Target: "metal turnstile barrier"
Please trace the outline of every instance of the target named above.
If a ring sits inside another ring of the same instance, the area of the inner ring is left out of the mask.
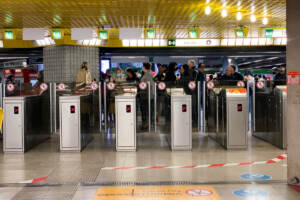
[[[256,137],[264,140],[282,149],[287,149],[286,126],[286,118],[285,116],[287,104],[287,86],[277,86],[275,87],[267,87],[263,89],[256,89],[255,96],[255,124],[253,134]]]
[[[5,112],[4,123],[4,139],[3,152],[24,152],[28,150],[38,144],[49,138],[51,133],[50,126],[50,97],[46,94],[39,96],[34,95],[32,96],[16,96],[4,97],[4,108]]]
[[[88,144],[93,138],[91,134],[91,125],[90,120],[92,119],[93,101],[93,94],[87,94],[85,95],[67,95],[59,97],[60,129],[60,150],[64,152],[69,151],[80,152],[83,148],[87,146]]]
[[[171,147],[172,151],[177,150],[192,150],[192,99],[191,95],[186,95],[183,90],[183,88],[173,88],[175,89],[170,89],[171,103]]]
[[[246,89],[242,88],[216,88],[208,91],[207,100],[207,107],[206,111],[207,119],[207,125],[208,135],[221,145],[227,149],[234,149],[247,148],[248,144],[248,139],[247,135],[248,127],[248,102]]]
[[[115,97],[116,122],[116,150],[119,151],[136,151],[137,144],[136,143],[137,139],[136,138],[136,94],[124,93],[126,94],[119,95]]]

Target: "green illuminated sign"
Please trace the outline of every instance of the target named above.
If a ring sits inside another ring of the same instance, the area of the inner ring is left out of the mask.
[[[52,34],[53,39],[57,40],[62,39],[62,34],[61,30],[54,30],[53,29]]]
[[[147,30],[146,31],[146,38],[149,39],[155,39],[155,30],[153,29],[149,29]]]
[[[100,30],[102,31],[99,31],[99,39],[106,40],[108,39],[108,32],[104,30]]]
[[[265,30],[265,37],[273,37],[274,30],[272,29],[269,29]]]
[[[5,30],[4,34],[4,38],[7,39],[14,39],[14,32],[10,30]]]
[[[168,46],[171,47],[175,47],[176,45],[176,40],[172,39],[173,40],[168,40]]]
[[[244,37],[245,35],[244,36],[244,31],[242,30],[236,30],[236,36],[239,37]]]
[[[189,30],[188,34],[189,32],[189,38],[193,39],[198,38],[197,30]]]

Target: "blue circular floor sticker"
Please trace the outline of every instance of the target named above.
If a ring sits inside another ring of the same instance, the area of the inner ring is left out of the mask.
[[[267,175],[261,174],[242,174],[240,177],[244,179],[246,179],[256,181],[270,180],[271,178],[272,177]]]
[[[250,189],[242,189],[240,190],[235,190],[233,193],[234,195],[245,198],[256,198],[267,197],[268,195],[268,193],[262,190]]]

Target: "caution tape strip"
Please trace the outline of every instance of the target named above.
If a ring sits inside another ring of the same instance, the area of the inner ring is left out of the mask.
[[[105,167],[100,169],[103,170],[139,170],[146,169],[150,170],[159,169],[187,169],[206,168],[220,167],[239,166],[248,166],[252,165],[269,164],[279,163],[287,158],[287,153],[282,154],[272,159],[265,161],[253,161],[237,163],[224,163],[214,164],[196,165],[176,166],[170,166],[164,165],[156,166],[152,166],[136,167],[132,166],[116,167]]]
[[[42,177],[36,178],[29,180],[18,182],[21,183],[36,183],[44,181],[47,179],[47,176]]]

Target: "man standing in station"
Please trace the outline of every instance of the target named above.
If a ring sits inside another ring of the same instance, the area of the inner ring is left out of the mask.
[[[81,66],[81,70],[77,73],[76,82],[76,87],[85,86],[83,85],[91,84],[92,82],[92,78],[91,74],[89,70],[88,62],[84,61],[86,62],[83,62]]]
[[[276,76],[274,78],[275,85],[286,85],[286,75],[285,68],[284,66],[280,66],[280,72],[276,74]]]

